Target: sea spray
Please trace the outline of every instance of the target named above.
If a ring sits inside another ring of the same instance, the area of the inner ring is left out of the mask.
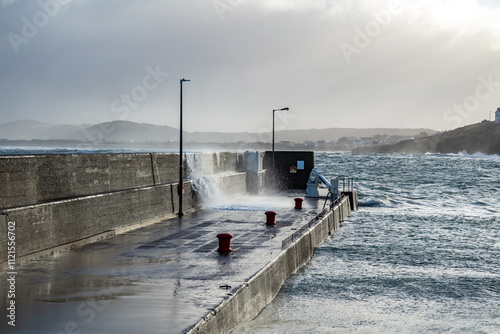
[[[213,161],[209,159],[198,159],[196,152],[191,154],[186,154],[185,163],[186,167],[189,171],[189,175],[188,179],[193,182],[193,187],[198,196],[200,197],[203,207],[211,207],[223,205],[226,201],[226,197],[221,189],[221,185],[217,176],[209,175],[211,176],[204,175],[205,166],[203,166],[203,161],[213,163]]]

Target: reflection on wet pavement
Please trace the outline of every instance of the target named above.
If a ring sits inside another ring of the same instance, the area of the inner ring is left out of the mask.
[[[187,214],[181,219],[171,219],[65,252],[31,261],[18,267],[16,298],[17,318],[15,330],[3,321],[0,325],[0,332],[27,333],[180,333],[192,326],[280,253],[283,240],[316,215],[323,203],[315,200],[304,201],[304,210],[294,210],[293,198],[284,196],[277,198],[259,199],[258,204],[255,199],[241,198],[235,201],[236,205],[206,209]],[[218,243],[216,235],[223,232],[234,234],[231,245],[233,253],[223,254],[217,252]],[[266,226],[265,221],[266,205],[278,213],[276,226]],[[7,282],[2,279],[0,289],[6,292]],[[3,310],[7,307],[5,297],[0,303]]]

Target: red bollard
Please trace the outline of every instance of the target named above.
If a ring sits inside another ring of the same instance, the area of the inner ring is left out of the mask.
[[[302,205],[303,199],[301,198],[296,198],[294,199],[295,203],[295,209],[299,209],[300,210],[302,209]]]
[[[276,225],[275,216],[276,218],[276,212],[272,211],[269,211],[265,212],[267,220],[266,223],[268,225]]]
[[[231,239],[233,236],[232,234],[226,233],[220,233],[222,234],[218,234],[217,237],[219,240],[219,247],[217,251],[220,252],[231,252],[232,250],[230,247]]]

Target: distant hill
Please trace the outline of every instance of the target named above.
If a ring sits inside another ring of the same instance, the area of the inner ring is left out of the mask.
[[[80,130],[81,126],[71,125],[56,125],[30,120],[21,120],[10,122],[0,125],[0,138],[3,138],[11,140],[22,140],[45,139],[43,140],[52,139],[71,139],[72,135]],[[88,125],[84,125],[81,127],[88,127]]]
[[[142,142],[147,141],[155,141],[162,142],[166,141],[177,140],[179,135],[179,130],[172,127],[125,121],[116,121],[100,123],[95,125],[86,124],[80,125],[56,125],[30,120],[23,120],[10,122],[0,125],[0,138],[11,140],[54,140],[103,141],[115,141],[119,142],[136,141]]]
[[[115,121],[102,123],[94,125],[85,124],[81,125],[56,125],[30,120],[24,120],[0,124],[0,139],[15,140],[67,140],[90,141],[125,142],[159,142],[178,141],[179,130],[173,127],[126,121]],[[344,128],[331,128],[327,129],[289,130],[275,131],[276,142],[285,141],[300,143],[307,141],[321,141],[332,142],[344,137],[356,138],[371,137],[378,135],[413,137],[425,132],[433,135],[436,131],[429,129],[400,129],[382,128],[366,129]],[[210,143],[269,142],[271,138],[271,132],[254,133],[244,132],[184,132],[184,141],[189,142]]]
[[[458,153],[462,151],[472,154],[479,152],[486,154],[500,154],[500,125],[493,122],[483,121],[483,122],[474,124],[422,138],[411,140],[404,140],[392,145],[385,145],[374,147],[362,147],[354,149],[353,152],[358,153],[369,153],[367,152],[379,153]]]
[[[112,121],[91,126],[80,132],[87,136],[91,135],[98,140],[100,135],[107,141],[124,142],[128,141],[139,142],[145,142],[150,141],[157,142],[176,141],[179,137],[179,130],[173,127],[149,124],[145,123],[138,123],[127,121]],[[187,135],[184,131],[183,135]]]

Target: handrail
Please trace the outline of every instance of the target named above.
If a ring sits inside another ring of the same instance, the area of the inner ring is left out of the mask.
[[[342,183],[342,192],[352,192],[354,188],[354,179],[347,175],[341,175],[337,176],[340,182],[341,181]]]

